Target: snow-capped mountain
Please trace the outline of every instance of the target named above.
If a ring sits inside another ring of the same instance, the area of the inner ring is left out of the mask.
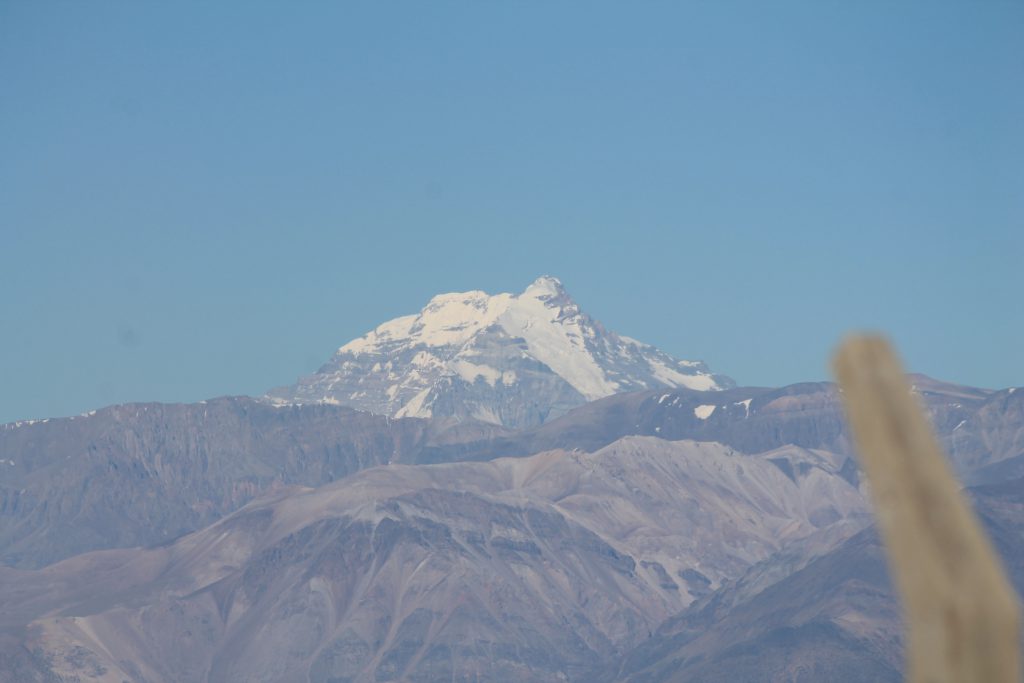
[[[523,293],[490,295],[481,291],[437,295],[418,314],[397,318],[342,346],[328,363],[292,386],[271,390],[266,398],[278,403],[331,403],[398,417],[440,417],[471,418],[515,428],[539,424],[578,405],[616,393],[663,387],[717,390],[733,386],[732,379],[711,373],[703,362],[677,360],[654,347],[606,330],[599,322],[582,312],[555,277],[543,276],[532,283]]]

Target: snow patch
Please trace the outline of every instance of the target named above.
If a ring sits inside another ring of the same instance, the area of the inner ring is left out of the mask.
[[[477,406],[472,413],[473,418],[483,422],[500,425],[502,422],[500,418],[490,406]]]
[[[408,402],[395,413],[395,417],[432,417],[432,412],[430,408],[426,403],[432,388],[428,387],[418,393]]]
[[[700,373],[691,375],[682,373],[657,360],[649,360],[649,366],[652,374],[658,381],[671,386],[679,386],[702,391],[714,390],[720,388],[711,376]]]
[[[29,426],[37,424],[44,424],[49,422],[49,417],[45,419],[35,419],[21,420],[10,423],[7,423],[2,426],[6,429],[13,429],[25,426]]]
[[[697,418],[703,420],[707,420],[715,411],[718,406],[712,405],[700,405],[694,408],[694,413]]]
[[[484,365],[477,365],[463,360],[459,360],[453,363],[452,367],[458,376],[469,384],[473,384],[479,376],[492,387],[494,387],[498,381],[502,379],[503,373],[497,369]]]

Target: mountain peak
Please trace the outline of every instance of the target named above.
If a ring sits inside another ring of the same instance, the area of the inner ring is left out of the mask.
[[[733,385],[730,379],[712,374],[702,362],[677,360],[655,348],[612,333],[580,310],[557,278],[547,275],[537,278],[520,294],[488,294],[480,290],[435,295],[419,313],[394,319],[339,348],[334,357],[315,374],[301,378],[296,385],[272,390],[266,398],[281,403],[335,403],[392,416],[444,416],[475,419],[515,427],[536,425],[581,404],[616,393],[661,387],[712,390]]]
[[[546,296],[553,297],[567,296],[562,282],[556,277],[548,275],[542,275],[532,282],[523,293],[523,296],[530,296],[538,298]]]
[[[487,293],[480,290],[472,290],[465,292],[455,292],[443,293],[436,295],[430,299],[427,307],[438,307],[459,302],[472,302],[484,300],[490,297]]]

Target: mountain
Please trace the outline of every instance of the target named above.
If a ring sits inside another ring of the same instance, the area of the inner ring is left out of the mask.
[[[626,436],[642,435],[671,440],[714,441],[749,454],[793,447],[829,458],[852,483],[858,478],[834,385],[826,383],[808,383],[779,388],[736,388],[713,392],[677,388],[619,394],[583,405],[538,427],[515,431],[492,424],[449,418],[389,418],[329,404],[277,405],[244,397],[222,398],[194,404],[133,404],[106,408],[84,416],[0,425],[0,563],[31,569],[89,550],[161,543],[205,526],[260,495],[283,485],[320,486],[365,468],[390,463],[422,464],[521,456],[557,449],[594,452]],[[1024,391],[971,389],[916,376],[912,379],[943,443],[963,479],[969,483],[1001,482],[1022,468],[1024,460]],[[778,459],[779,467],[806,468],[808,460]]]
[[[903,630],[897,601],[889,578],[884,550],[873,527],[846,539],[827,552],[795,546],[751,568],[742,579],[724,584],[717,592],[691,604],[684,611],[662,623],[653,636],[624,657],[617,679],[626,683],[690,683],[713,680],[755,683],[774,680],[846,683],[903,680]],[[1024,589],[1024,478],[968,489],[974,508],[987,531],[1019,595]]]
[[[678,360],[649,345],[609,331],[581,310],[555,277],[540,277],[522,293],[489,295],[480,291],[436,295],[418,314],[397,318],[342,346],[315,374],[301,378],[295,385],[271,390],[266,398],[277,403],[333,403],[393,417],[440,417],[469,418],[516,428],[538,425],[589,401],[619,393],[660,387],[714,390],[733,386],[731,378],[712,374],[702,362]]]
[[[790,445],[826,451],[846,457],[853,455],[840,399],[835,384],[823,382],[797,384],[776,388],[739,387],[713,392],[694,391],[689,389],[653,390],[614,395],[587,404],[535,428],[495,435],[479,448],[466,443],[464,458],[491,457],[558,448],[578,448],[591,452],[626,435],[648,435],[670,440],[684,439],[719,442],[751,454]],[[960,477],[971,485],[1002,481],[1024,474],[1024,393],[1014,388],[999,390],[980,389],[942,382],[922,375],[910,375],[914,390]],[[848,474],[855,478],[857,468],[851,459]]]
[[[131,404],[109,407],[80,416],[0,425],[0,562],[11,566],[38,567],[88,550],[162,543],[207,525],[238,508],[256,496],[286,485],[319,486],[371,466],[394,463],[460,459],[461,441],[472,441],[479,450],[492,435],[506,433],[502,428],[484,423],[413,419],[397,420],[331,405],[275,406],[246,397],[227,397],[191,404]]]
[[[902,629],[897,601],[891,590],[883,549],[872,528],[858,534],[821,556],[808,558],[802,566],[786,567],[777,580],[748,593],[744,580],[729,585],[660,625],[652,638],[627,655],[617,678],[624,683],[696,683],[702,681],[728,681],[736,683],[763,683],[769,681],[856,683],[867,681],[902,681]],[[751,570],[751,574],[772,573],[777,557]]]
[[[715,444],[630,437],[591,454],[562,451],[485,462],[419,466],[391,465],[369,469],[316,489],[288,488],[253,502],[207,528],[156,548],[92,552],[34,571],[1,568],[0,681],[161,681],[438,681],[442,680],[584,682],[607,680],[620,658],[645,640],[661,621],[790,545],[816,536],[845,538],[864,526],[867,510],[860,494],[825,461],[791,476],[773,461],[786,454],[744,455]]]
[[[0,424],[0,682],[317,681],[336,683],[444,680],[641,683],[711,680],[897,680],[901,631],[881,548],[869,530],[861,485],[834,384],[806,383],[777,388],[737,387],[699,363],[676,360],[655,349],[609,332],[579,310],[555,278],[541,278],[520,295],[441,294],[417,315],[392,321],[342,348],[319,373],[260,398],[224,397],[193,404],[128,404],[74,417]],[[1024,391],[967,388],[916,375],[910,379],[958,473],[973,489],[980,513],[1021,586],[1024,519],[1021,480],[1001,483],[1024,474]]]

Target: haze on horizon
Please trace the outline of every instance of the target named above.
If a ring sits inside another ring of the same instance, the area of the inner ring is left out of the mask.
[[[776,385],[827,378],[827,357],[843,332],[868,326],[891,333],[911,370],[949,381],[994,388],[1024,384],[1024,329],[1019,282],[1024,247],[1023,4],[920,1],[902,4],[736,3],[621,5],[611,3],[510,5],[345,3],[298,8],[262,3],[148,5],[7,3],[0,6],[0,66],[6,84],[0,114],[0,284],[6,295],[0,320],[0,421],[66,415],[125,401],[192,401],[223,394],[260,394],[316,369],[338,346],[399,315],[415,313],[436,293],[456,291],[518,292],[542,273],[558,276],[579,305],[616,332],[648,342],[679,358],[699,359],[744,385]]]

